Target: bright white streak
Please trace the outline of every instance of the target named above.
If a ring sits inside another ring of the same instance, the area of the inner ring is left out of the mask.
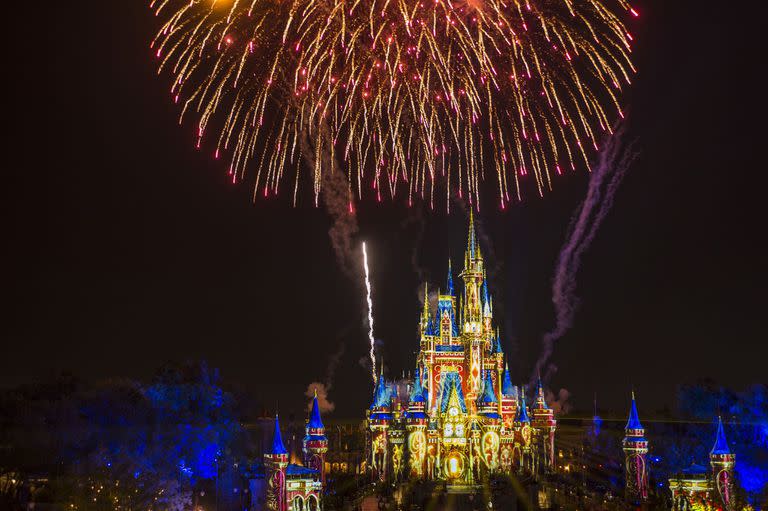
[[[367,255],[366,244],[364,241],[362,244],[365,279],[367,294],[368,316],[369,328],[370,356],[372,364],[372,378],[375,384],[376,382],[376,363],[374,350],[375,342],[374,337],[372,307],[373,307],[371,285],[369,275],[368,257]]]

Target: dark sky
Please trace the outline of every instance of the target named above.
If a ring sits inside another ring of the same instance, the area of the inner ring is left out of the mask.
[[[308,382],[324,378],[327,362],[343,343],[345,348],[330,397],[339,404],[338,415],[354,417],[369,403],[370,379],[358,361],[367,350],[362,289],[339,272],[327,234],[331,222],[325,211],[305,205],[293,209],[286,198],[251,204],[249,188],[230,184],[223,164],[194,149],[192,125],[177,126],[177,108],[169,101],[167,76],[158,78],[148,44],[156,22],[143,1],[15,3],[6,14],[6,81],[11,87],[4,97],[3,284],[1,386],[31,382],[67,369],[84,378],[147,377],[164,361],[205,358],[225,377],[267,402],[297,403]],[[726,10],[720,2],[660,1],[636,3],[643,16],[635,27],[639,75],[626,103],[632,108],[630,135],[640,139],[643,153],[620,189],[614,208],[585,258],[579,281],[580,308],[574,328],[561,340],[554,358],[560,368],[551,385],[571,390],[576,405],[588,407],[595,390],[602,405],[624,409],[630,384],[638,391],[642,406],[657,408],[673,401],[675,385],[709,377],[732,387],[766,381],[766,285],[764,117],[764,49],[760,20],[746,5]],[[526,380],[538,353],[541,334],[552,325],[549,279],[570,215],[585,191],[587,174],[566,176],[545,199],[533,198],[502,213],[490,207],[480,215],[501,268],[490,289],[503,298],[502,333],[516,381]],[[412,254],[437,285],[443,282],[448,254],[460,255],[466,235],[466,217],[457,207],[451,215],[408,210],[399,204],[363,204],[358,211],[362,235],[370,244],[377,332],[391,375],[412,367],[417,341],[414,332],[419,310]]]

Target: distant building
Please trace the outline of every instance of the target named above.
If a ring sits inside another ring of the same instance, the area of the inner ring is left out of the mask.
[[[706,509],[722,507],[727,510],[733,509],[734,499],[734,480],[735,454],[731,452],[726,439],[723,425],[719,416],[714,445],[710,452],[710,467],[694,464],[669,479],[670,488],[672,495],[674,511],[687,511],[702,508]]]
[[[538,384],[532,407],[526,404],[525,388],[512,386],[498,332],[493,325],[493,306],[488,287],[481,250],[476,239],[473,219],[470,215],[469,234],[461,276],[464,289],[457,302],[450,262],[445,290],[438,295],[437,309],[433,317],[427,291],[419,324],[420,344],[413,380],[407,384],[387,383],[382,374],[376,383],[373,403],[367,413],[367,450],[370,470],[377,479],[399,481],[417,477],[444,481],[453,489],[477,484],[489,473],[497,471],[509,473],[515,471],[535,474],[554,465],[554,439],[556,424],[552,410],[547,406],[542,385]]]
[[[265,509],[272,511],[321,511],[322,496],[325,480],[325,458],[328,448],[328,442],[320,415],[317,398],[315,394],[309,418],[306,425],[302,449],[304,464],[300,465],[289,462],[289,453],[283,442],[278,417],[275,417],[273,434],[271,446],[265,450],[263,471],[257,472],[250,484],[251,496],[251,507],[253,511]]]
[[[338,423],[326,429],[329,442],[329,451],[325,459],[325,474],[333,476],[363,474],[367,469],[367,462],[365,454],[365,444],[361,441],[364,437],[364,425],[359,422],[354,423]]]

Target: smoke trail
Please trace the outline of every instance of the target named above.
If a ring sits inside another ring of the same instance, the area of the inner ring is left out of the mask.
[[[301,138],[301,151],[311,171],[316,175],[322,168],[322,190],[320,196],[323,206],[333,221],[329,231],[329,235],[339,267],[349,279],[356,283],[359,282],[359,268],[356,263],[358,256],[355,249],[356,244],[354,239],[359,231],[356,214],[351,202],[350,186],[347,178],[342,171],[338,168],[329,129],[326,124],[322,124],[313,138],[314,146],[310,140],[309,128],[303,130]]]
[[[418,277],[419,283],[416,289],[416,298],[423,307],[425,286],[429,286],[430,276],[427,268],[420,263],[420,255],[421,247],[425,233],[426,223],[423,213],[423,209],[419,204],[410,209],[411,212],[402,223],[401,226],[404,231],[410,228],[411,225],[415,225],[416,229],[413,241],[410,258],[411,266],[414,272]],[[430,299],[430,304],[434,303]]]
[[[344,340],[341,340],[339,347],[335,353],[330,356],[326,369],[325,382],[314,381],[309,384],[305,392],[305,396],[309,398],[307,411],[311,410],[312,402],[315,390],[317,391],[318,401],[321,413],[329,412],[335,410],[335,404],[329,400],[328,396],[333,387],[336,369],[345,351],[346,346]],[[347,326],[339,333],[337,337],[342,338],[350,331],[351,327]]]
[[[311,411],[314,396],[317,395],[319,412],[323,413],[332,412],[335,408],[335,403],[329,400],[328,397],[329,388],[324,384],[320,382],[313,382],[308,385],[305,395],[309,400],[307,408],[307,412]]]
[[[336,170],[325,174],[323,179],[322,202],[326,210],[334,222],[329,230],[329,235],[339,266],[348,278],[355,282],[359,282],[359,266],[355,263],[360,255],[355,251],[356,243],[353,241],[359,230],[356,214],[351,206],[349,195],[349,184],[347,179],[341,171]]]
[[[577,209],[570,223],[567,234],[556,264],[552,286],[552,301],[555,311],[555,327],[544,335],[542,341],[543,347],[534,369],[531,380],[531,385],[546,365],[546,380],[558,367],[548,362],[553,352],[555,342],[559,339],[571,328],[578,303],[576,292],[577,283],[576,278],[584,252],[588,249],[598,229],[612,206],[616,192],[627,171],[637,156],[634,140],[622,150],[622,141],[625,129],[623,124],[607,141],[591,174],[586,197]]]
[[[567,389],[561,388],[556,396],[553,391],[549,390],[545,391],[545,400],[556,416],[567,414],[572,409],[569,400],[571,394]]]
[[[368,313],[369,332],[368,333],[370,345],[370,357],[372,365],[372,378],[375,384],[377,378],[376,375],[375,344],[373,325],[373,319],[372,310],[373,306],[372,299],[372,295],[369,272],[367,251],[365,241],[362,244],[364,270],[365,276],[365,282],[367,295]]]

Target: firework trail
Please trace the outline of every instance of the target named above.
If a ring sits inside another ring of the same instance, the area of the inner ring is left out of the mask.
[[[365,276],[365,282],[367,295],[368,315],[369,331],[368,333],[370,345],[370,356],[372,367],[372,378],[375,384],[377,380],[376,363],[375,354],[374,350],[375,346],[373,316],[372,311],[373,307],[371,286],[370,281],[368,261],[366,246],[365,241],[362,244],[364,270]]]
[[[198,146],[226,159],[234,182],[244,179],[247,169],[254,173],[254,196],[277,194],[283,186],[292,186],[295,204],[301,180],[301,160],[310,156],[300,150],[302,133],[316,139],[314,165],[309,174],[316,204],[324,184],[320,153],[338,154],[345,163],[345,177],[350,197],[360,200],[365,192],[380,200],[406,194],[409,204],[418,196],[433,206],[436,196],[442,196],[447,206],[454,192],[478,206],[483,181],[495,181],[499,205],[521,200],[521,182],[531,179],[540,196],[552,187],[554,178],[564,170],[588,166],[589,149],[621,114],[620,97],[635,71],[630,57],[632,38],[622,18],[637,14],[625,0],[333,0],[152,0],[150,4],[161,25],[151,45],[160,69],[172,77],[169,93],[181,107],[181,118],[194,117]]]
[[[547,365],[553,352],[555,342],[559,339],[571,328],[578,303],[576,292],[577,282],[576,278],[584,252],[588,249],[598,229],[612,206],[616,192],[625,174],[637,156],[634,140],[622,149],[622,139],[624,135],[623,124],[616,133],[608,139],[606,145],[600,153],[598,162],[591,175],[586,198],[579,206],[572,220],[556,264],[552,287],[552,301],[555,311],[555,327],[544,335],[542,352],[536,363],[531,379],[532,386],[546,365],[545,381],[558,368],[553,364]]]

